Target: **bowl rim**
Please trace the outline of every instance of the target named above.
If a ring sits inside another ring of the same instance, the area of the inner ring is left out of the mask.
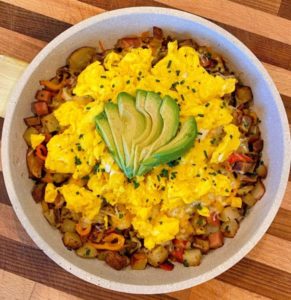
[[[274,218],[280,206],[288,182],[289,168],[291,157],[291,147],[289,127],[285,110],[282,101],[275,85],[260,61],[256,57],[246,46],[231,34],[214,23],[196,15],[174,9],[169,8],[149,7],[137,7],[125,8],[102,13],[87,19],[71,27],[56,37],[41,50],[26,69],[11,94],[5,117],[2,139],[2,162],[5,185],[14,210],[23,227],[39,248],[52,260],[65,270],[86,281],[101,287],[121,292],[140,294],[152,294],[172,292],[192,287],[214,278],[230,268],[245,256],[258,242],[267,230]],[[282,168],[281,179],[275,198],[265,218],[258,229],[248,242],[235,254],[218,267],[198,276],[194,279],[192,278],[172,284],[143,285],[127,284],[109,280],[102,278],[97,275],[93,275],[83,269],[71,264],[63,257],[55,252],[54,250],[34,228],[22,210],[20,201],[17,197],[12,182],[12,174],[10,169],[9,156],[9,137],[12,125],[11,121],[21,93],[31,75],[45,57],[58,46],[59,43],[75,34],[79,31],[97,22],[128,14],[153,14],[173,16],[196,23],[198,23],[216,32],[235,44],[245,53],[248,58],[254,62],[254,67],[258,69],[265,81],[269,84],[271,92],[277,108],[281,116],[282,133],[284,141],[283,147],[285,162]]]

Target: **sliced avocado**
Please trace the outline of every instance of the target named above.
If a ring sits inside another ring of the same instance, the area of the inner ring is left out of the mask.
[[[160,114],[160,109],[162,102],[162,100],[159,95],[153,92],[147,92],[146,99],[145,98],[144,108],[145,110],[150,116],[152,124],[150,133],[144,140],[137,144],[135,149],[134,166],[134,175],[137,172],[140,162],[143,158],[143,156],[141,156],[141,152],[146,146],[150,145],[158,138],[162,131],[163,125],[163,120]]]
[[[130,163],[132,149],[132,145],[136,138],[140,137],[144,132],[146,123],[145,121],[145,117],[136,109],[136,105],[135,98],[125,92],[123,92],[118,95],[117,99],[120,118],[122,122],[122,138],[124,150],[125,160],[126,169],[128,174],[132,177],[133,169]]]
[[[120,168],[121,168],[121,165],[119,159],[117,155],[117,150],[114,141],[110,126],[108,122],[107,118],[104,112],[103,112],[98,115],[97,115],[95,119],[96,123],[96,128],[100,134],[107,146],[114,159]]]
[[[168,96],[166,96],[163,100],[160,110],[161,115],[163,120],[163,126],[162,131],[160,135],[152,144],[147,146],[142,150],[141,155],[145,160],[157,149],[163,146],[171,141],[176,135],[179,125],[179,109],[178,105],[175,100]],[[143,174],[148,171],[146,169],[150,170],[151,166],[146,168],[140,168],[138,172]]]
[[[163,164],[176,159],[183,155],[187,151],[193,146],[195,139],[197,135],[197,126],[195,118],[191,116],[183,123],[181,128],[176,137],[171,141],[167,144],[163,146],[153,153],[150,157],[146,159],[142,162],[141,167],[153,167],[160,164]],[[145,173],[141,174],[140,173],[137,175],[142,175]]]
[[[117,156],[120,162],[121,167],[124,171],[125,169],[125,158],[123,145],[122,138],[122,122],[119,114],[118,107],[116,104],[110,102],[105,104],[105,113],[108,120],[109,126],[110,126],[113,138],[116,148]]]

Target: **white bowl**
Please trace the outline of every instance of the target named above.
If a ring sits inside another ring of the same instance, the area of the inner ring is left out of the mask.
[[[281,99],[273,82],[260,62],[245,46],[229,33],[212,23],[196,16],[176,10],[152,7],[122,9],[101,14],[84,21],[72,27],[57,37],[42,50],[31,63],[18,83],[11,97],[5,120],[2,139],[2,161],[5,181],[8,193],[14,209],[20,221],[35,243],[56,263],[73,274],[89,282],[110,289],[130,293],[141,293],[145,294],[170,292],[191,287],[211,279],[225,271],[245,256],[256,244],[267,230],[279,208],[286,187],[290,163],[290,140],[288,122]],[[255,101],[255,108],[262,120],[261,128],[265,142],[264,159],[268,165],[269,173],[265,181],[266,192],[263,198],[252,210],[242,223],[239,231],[235,238],[227,241],[223,247],[205,256],[200,267],[186,268],[179,264],[171,273],[159,269],[149,268],[143,271],[135,271],[128,269],[117,272],[98,260],[86,260],[78,257],[63,246],[59,233],[50,226],[42,215],[40,205],[35,204],[31,196],[32,181],[28,177],[25,161],[26,146],[22,136],[25,129],[23,118],[31,115],[30,104],[34,97],[40,79],[52,77],[58,67],[64,65],[66,57],[76,48],[86,45],[97,45],[98,40],[102,40],[107,48],[112,46],[118,38],[131,34],[137,34],[151,29],[153,24],[176,36],[192,37],[200,43],[209,45],[223,54],[229,64],[240,75],[244,83],[251,86]]]

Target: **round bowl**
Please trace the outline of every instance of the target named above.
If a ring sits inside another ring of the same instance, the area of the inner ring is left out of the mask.
[[[146,294],[171,292],[191,287],[213,278],[230,268],[247,254],[263,236],[279,208],[286,187],[290,162],[290,143],[289,128],[285,111],[278,92],[270,77],[260,62],[243,44],[230,34],[213,23],[196,16],[176,10],[153,7],[129,8],[104,13],[86,20],[72,27],[53,40],[38,54],[28,67],[12,93],[5,120],[2,139],[2,162],[6,187],[14,209],[21,223],[38,247],[60,266],[78,277],[94,284],[117,291]],[[28,177],[25,161],[26,146],[22,136],[25,129],[23,118],[31,114],[30,108],[40,79],[52,77],[58,67],[64,65],[66,57],[76,48],[86,45],[97,46],[98,40],[102,40],[106,48],[112,46],[117,39],[126,35],[137,34],[151,29],[153,25],[163,28],[166,32],[177,36],[192,37],[201,44],[209,45],[223,55],[229,65],[242,79],[244,83],[251,86],[255,101],[255,108],[262,121],[262,134],[265,141],[264,158],[270,172],[265,180],[266,194],[255,206],[242,223],[239,231],[234,239],[228,239],[223,247],[212,252],[204,257],[200,267],[186,268],[179,264],[172,272],[165,272],[161,269],[149,268],[142,271],[135,271],[128,269],[116,272],[103,262],[81,259],[63,246],[59,233],[50,226],[42,215],[40,205],[36,205],[31,196],[32,181]]]

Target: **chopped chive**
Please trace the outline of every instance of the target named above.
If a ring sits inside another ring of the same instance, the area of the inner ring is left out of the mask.
[[[206,102],[205,107],[207,107],[211,104],[209,103],[207,103]]]
[[[169,60],[167,66],[167,68],[170,68],[172,63],[172,60]]]
[[[139,183],[134,180],[133,179],[133,184],[135,189],[136,189],[141,185]]]
[[[130,82],[130,80],[128,80],[127,79],[126,84],[129,84]]]
[[[179,76],[180,72],[180,70],[176,70],[176,75]]]
[[[192,92],[195,93],[197,91],[193,88],[192,87]]]
[[[100,163],[97,162],[93,168],[93,173],[96,174],[97,173],[99,169]]]
[[[104,75],[101,75],[101,78],[108,78]]]
[[[207,159],[208,159],[208,155],[205,149],[204,151],[203,151],[206,158]]]
[[[74,159],[75,159],[75,165],[79,165],[83,163],[81,161],[76,155]]]
[[[204,114],[199,114],[196,116],[203,117],[204,117]]]
[[[80,134],[79,137],[79,139],[82,139],[84,135],[85,134]]]
[[[158,79],[154,80],[157,82],[160,82],[160,80]]]
[[[100,88],[104,88],[104,85],[100,85]]]
[[[183,93],[182,95],[181,93],[181,97],[184,102],[185,100]]]
[[[179,82],[181,83],[179,84],[183,85],[185,82],[185,80],[183,80]]]

